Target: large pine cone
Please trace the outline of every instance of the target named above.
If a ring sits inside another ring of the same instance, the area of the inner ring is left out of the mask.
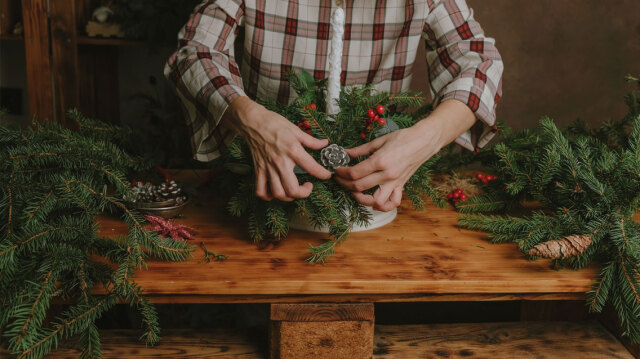
[[[590,246],[592,242],[590,237],[585,235],[572,235],[556,240],[552,240],[540,243],[529,250],[528,255],[552,259],[564,259],[580,255]]]

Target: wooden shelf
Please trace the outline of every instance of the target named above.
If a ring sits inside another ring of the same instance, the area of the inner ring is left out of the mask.
[[[22,35],[4,34],[0,34],[0,40],[9,41],[24,41],[24,36]]]
[[[129,40],[131,39],[113,38],[92,37],[86,36],[78,36],[77,41],[78,45],[106,46],[142,46],[145,44],[143,41]]]

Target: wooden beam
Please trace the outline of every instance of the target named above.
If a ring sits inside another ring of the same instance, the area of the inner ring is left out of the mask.
[[[29,112],[30,117],[35,118],[40,121],[47,120],[55,120],[53,106],[52,79],[51,81],[52,71],[50,57],[50,47],[47,0],[22,0],[25,44],[26,66]]]
[[[50,1],[50,18],[52,58],[53,77],[55,98],[55,110],[57,121],[64,125],[70,125],[66,120],[66,113],[68,109],[78,107],[79,103],[79,92],[77,34],[76,18],[74,1]]]
[[[370,358],[373,351],[374,317],[373,303],[361,303],[359,304],[272,304],[269,338],[270,346],[270,358],[276,359],[297,358]]]

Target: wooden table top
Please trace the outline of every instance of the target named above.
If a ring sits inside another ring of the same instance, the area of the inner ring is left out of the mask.
[[[308,264],[303,260],[309,255],[308,244],[320,244],[327,235],[292,230],[287,238],[275,244],[257,246],[248,239],[245,219],[239,219],[226,214],[222,203],[206,193],[200,193],[185,209],[184,218],[174,220],[197,229],[196,250],[190,260],[177,263],[150,260],[148,269],[137,274],[135,279],[156,302],[285,302],[308,301],[415,301],[470,300],[557,299],[582,299],[598,270],[596,264],[580,271],[551,269],[548,260],[528,261],[514,244],[490,244],[486,234],[459,229],[456,224],[457,213],[452,208],[438,209],[432,206],[421,212],[414,211],[406,200],[398,210],[398,217],[391,223],[379,229],[351,234],[326,264]],[[118,218],[100,217],[102,235],[126,234],[126,228]],[[208,249],[229,256],[225,262],[198,263],[204,257],[199,242],[204,242]]]

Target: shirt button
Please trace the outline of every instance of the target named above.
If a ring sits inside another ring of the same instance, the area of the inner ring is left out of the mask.
[[[341,7],[343,4],[343,0],[335,0],[335,2],[336,6]]]

